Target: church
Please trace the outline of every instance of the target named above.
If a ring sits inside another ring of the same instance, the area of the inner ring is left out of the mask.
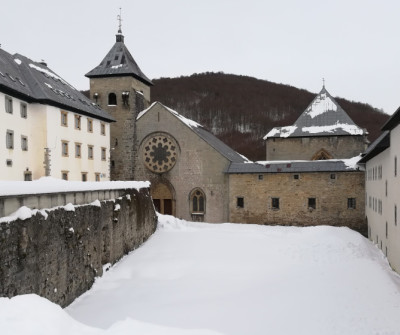
[[[357,126],[337,103],[324,87],[294,124],[288,127],[274,128],[265,137],[267,162],[252,162],[233,150],[196,122],[188,119],[159,102],[151,102],[151,81],[141,70],[128,50],[120,27],[114,44],[99,65],[86,74],[90,81],[90,98],[117,121],[110,125],[110,175],[112,180],[150,180],[154,204],[159,212],[192,221],[296,225],[302,226],[324,224],[348,226],[365,234],[364,205],[364,173],[355,163],[353,158],[365,150],[367,132]]]

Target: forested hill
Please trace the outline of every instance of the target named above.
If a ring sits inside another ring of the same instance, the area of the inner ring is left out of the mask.
[[[159,101],[183,115],[200,123],[235,150],[253,160],[265,160],[265,144],[263,138],[272,127],[291,125],[312,101],[318,92],[313,93],[290,86],[271,82],[250,77],[219,73],[202,73],[187,77],[154,79],[151,94],[152,101]],[[367,104],[349,101],[341,98],[335,98],[340,105],[359,126],[368,130],[370,142],[379,136],[381,127],[389,116]]]

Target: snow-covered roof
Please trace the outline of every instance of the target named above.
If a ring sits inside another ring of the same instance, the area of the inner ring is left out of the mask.
[[[329,93],[324,86],[321,91],[296,121],[292,126],[278,127],[273,128],[263,139],[281,137],[281,138],[292,137],[328,136],[332,135],[336,136],[343,135],[364,135],[366,131],[357,126],[354,122]]]
[[[132,76],[147,85],[152,86],[153,84],[149,78],[143,73],[135,61],[133,57],[124,43],[124,39],[122,34],[117,34],[116,42],[104,58],[99,65],[86,74],[86,77],[90,78],[101,77],[124,76]]]
[[[158,105],[160,107],[174,116],[184,124],[188,127],[211,146],[231,162],[246,162],[250,161],[245,157],[241,155],[224,143],[198,123],[194,121],[183,116],[174,110],[166,106],[159,102],[154,102],[152,105],[138,114],[137,119],[138,120],[148,113]]]
[[[360,155],[349,159],[342,159],[307,161],[303,160],[273,161],[261,161],[253,163],[231,163],[227,171],[228,174],[258,173],[289,173],[312,172],[346,172],[362,170],[357,164],[361,157]]]
[[[25,56],[18,54],[12,55],[0,48],[0,90],[6,93],[22,99],[28,102],[35,102],[54,106],[72,111],[109,122],[115,121],[113,117],[103,110],[71,85],[54,72],[44,63],[35,62]]]

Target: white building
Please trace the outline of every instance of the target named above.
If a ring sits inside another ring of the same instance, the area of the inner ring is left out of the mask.
[[[368,225],[368,237],[383,251],[392,267],[400,274],[400,224],[399,220],[400,200],[400,165],[397,163],[400,158],[400,107],[381,129],[385,132],[368,148],[360,163],[366,163],[366,218]]]
[[[0,180],[26,180],[37,179],[43,176],[49,176],[71,180],[96,181],[109,180],[110,124],[114,119],[108,114],[53,72],[43,63],[37,63],[19,54],[11,55],[0,48],[0,133],[3,138],[0,142]]]

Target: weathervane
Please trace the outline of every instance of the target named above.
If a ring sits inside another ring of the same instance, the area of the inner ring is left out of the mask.
[[[117,19],[119,22],[119,30],[118,30],[121,34],[122,30],[122,27],[121,29],[122,23],[122,18],[121,7],[118,9],[120,10],[120,14],[118,16],[117,14]]]

